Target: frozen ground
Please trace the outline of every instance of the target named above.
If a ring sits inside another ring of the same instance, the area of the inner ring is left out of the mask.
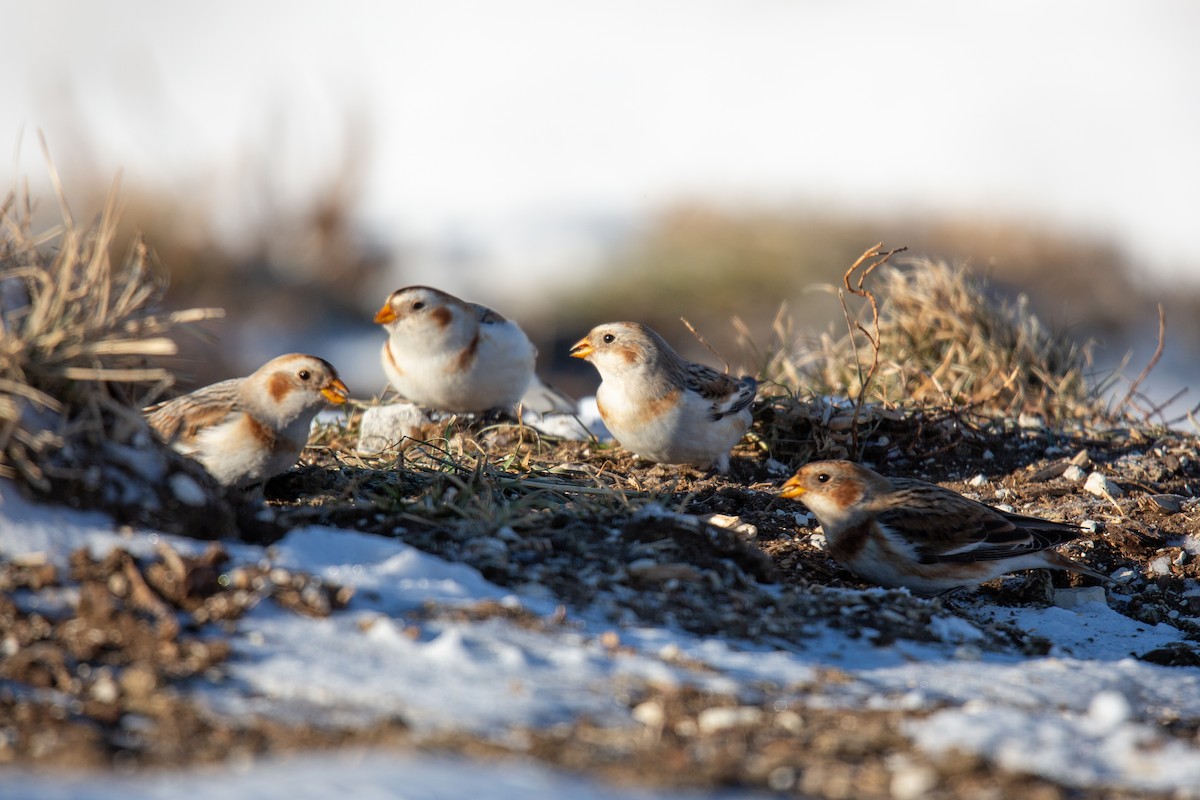
[[[412,616],[428,602],[453,605],[492,600],[549,618],[556,609],[545,597],[519,596],[489,583],[475,570],[422,552],[396,540],[326,527],[299,528],[271,548],[228,545],[234,563],[269,561],[357,589],[349,608],[324,619],[308,619],[264,602],[237,624],[227,678],[198,690],[200,700],[218,714],[352,722],[399,714],[419,733],[465,731],[498,739],[522,729],[541,728],[585,715],[608,725],[634,725],[626,700],[634,687],[693,685],[739,697],[775,695],[779,706],[918,710],[904,732],[930,754],[954,748],[974,751],[1011,770],[1038,774],[1070,786],[1170,792],[1200,798],[1200,747],[1165,730],[1169,720],[1200,718],[1200,669],[1159,667],[1131,657],[1181,639],[1176,627],[1141,624],[1110,609],[1096,589],[1068,590],[1051,608],[997,607],[965,600],[957,615],[934,619],[935,642],[898,641],[885,647],[822,625],[803,640],[770,647],[696,636],[661,627],[621,627],[587,609],[566,609],[565,624],[537,630],[497,618],[474,622]],[[361,797],[519,797],[677,796],[622,791],[530,763],[465,764],[442,756],[358,754],[234,765],[215,786],[211,770],[170,774],[97,776],[0,774],[5,797],[240,797],[263,797],[264,789],[294,797],[326,797],[339,789]],[[0,557],[42,553],[61,566],[77,546],[101,555],[117,545],[146,556],[165,540],[184,553],[201,551],[203,543],[146,530],[117,532],[105,516],[30,505],[5,484],[0,507]],[[1043,658],[980,649],[980,625],[1000,621],[1034,632],[1053,644]],[[842,675],[813,693],[804,688],[832,668]]]

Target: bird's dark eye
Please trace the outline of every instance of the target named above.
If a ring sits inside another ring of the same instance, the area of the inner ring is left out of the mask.
[[[307,381],[310,379],[311,375],[310,371],[306,369],[298,371],[298,377],[303,381]]]
[[[610,333],[606,334],[602,337],[604,343],[609,344],[615,341],[615,335]]]
[[[826,473],[819,473],[816,477],[817,483],[828,483],[832,479],[830,474]]]
[[[415,301],[411,307],[414,311],[418,311],[423,309],[426,305],[424,301]]]

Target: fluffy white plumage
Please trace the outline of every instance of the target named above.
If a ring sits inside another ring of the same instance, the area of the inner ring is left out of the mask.
[[[457,412],[480,412],[495,409],[513,409],[533,383],[536,349],[518,325],[486,307],[464,301],[438,289],[412,285],[393,292],[374,318],[389,333],[380,355],[385,374],[394,389],[407,400],[432,409]]]
[[[332,365],[322,359],[306,354],[288,354],[274,358],[249,376],[219,382],[146,409],[148,423],[168,445],[202,463],[220,484],[240,488],[261,482],[294,466],[307,441],[311,422],[323,405],[345,403],[348,391]]]
[[[603,378],[596,395],[598,408],[606,426],[622,446],[650,460],[715,468],[722,473],[728,470],[730,450],[749,429],[757,382],[747,375],[739,379],[682,358],[658,334],[646,326],[631,322],[614,322],[595,327],[571,349],[571,356],[590,361]]]

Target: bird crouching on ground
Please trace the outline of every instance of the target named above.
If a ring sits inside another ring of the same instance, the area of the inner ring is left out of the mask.
[[[380,354],[383,370],[393,388],[408,401],[433,410],[476,413],[498,409],[512,411],[534,382],[536,350],[518,324],[483,306],[467,302],[438,289],[412,285],[393,292],[373,319],[388,332]]]
[[[977,584],[1017,570],[1043,568],[1073,571],[1107,582],[1107,577],[1054,551],[1056,547],[1077,538],[1084,530],[1074,525],[1000,511],[939,486],[915,479],[885,477],[854,462],[835,460],[808,463],[783,484],[780,496],[804,502],[822,525],[830,554],[842,565],[862,578],[886,587],[906,587],[918,594],[930,595]]]
[[[596,395],[597,407],[605,424],[621,446],[651,461],[728,471],[730,451],[748,430],[752,421],[750,407],[756,395],[757,381],[747,375],[739,379],[680,357],[661,336],[648,327],[634,322],[615,322],[597,326],[571,348],[570,355],[591,362],[603,378]]]
[[[249,376],[222,381],[145,409],[147,422],[166,444],[200,462],[222,486],[245,488],[292,468],[307,443],[312,419],[326,403],[341,404],[347,400],[348,391],[332,364],[313,355],[289,354],[272,359]]]

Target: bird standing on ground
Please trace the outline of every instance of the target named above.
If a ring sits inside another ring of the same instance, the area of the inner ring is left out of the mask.
[[[1077,526],[1006,512],[981,504],[940,486],[913,479],[885,477],[861,465],[844,460],[809,462],[782,486],[781,497],[801,500],[814,514],[823,527],[830,554],[844,566],[861,577],[887,587],[907,587],[916,593],[929,595],[977,584],[1020,569],[1045,568],[1068,570],[1107,581],[1106,577],[1052,550],[1083,533]]]
[[[199,461],[223,485],[242,489],[292,468],[307,442],[312,419],[325,403],[340,404],[346,402],[348,391],[333,365],[317,357],[303,354],[289,354],[274,358],[249,376],[222,381],[145,409],[148,423],[164,441],[178,451]]]
[[[465,302],[445,292],[424,286],[410,286],[393,292],[373,320],[384,327],[389,335],[382,348],[381,359],[385,374],[394,389],[407,400],[432,409],[453,412],[481,412],[496,409],[512,410],[533,383],[536,350],[518,324],[483,306]]]
[[[755,397],[757,382],[747,375],[739,379],[680,357],[657,333],[645,326],[631,321],[600,324],[571,348],[570,355],[593,363],[603,379],[595,397],[602,420],[620,444],[644,458],[665,463],[689,464],[702,468],[715,467],[720,472],[728,471],[730,451],[751,425],[751,405]]]

